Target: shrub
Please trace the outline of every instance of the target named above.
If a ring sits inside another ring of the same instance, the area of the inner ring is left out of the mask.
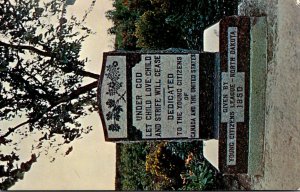
[[[187,169],[185,173],[181,174],[181,178],[183,179],[183,187],[179,189],[182,190],[205,190],[211,187],[214,182],[214,175],[213,170],[209,169],[207,164],[204,160],[204,162],[200,162],[194,159],[192,155],[189,155],[186,161],[186,167]]]
[[[156,190],[163,189],[175,189],[179,188],[182,184],[182,179],[180,178],[180,174],[184,169],[184,161],[180,158],[177,156],[172,154],[166,147],[166,142],[162,142],[155,146],[154,147],[146,157],[146,171],[151,173],[160,184],[156,186]]]

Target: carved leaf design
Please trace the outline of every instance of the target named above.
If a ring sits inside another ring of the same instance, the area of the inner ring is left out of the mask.
[[[115,105],[115,100],[111,99],[107,99],[109,100],[106,102],[106,104],[108,107],[109,108],[113,108]]]
[[[113,111],[111,111],[107,113],[106,116],[107,120],[112,120],[114,115]]]
[[[108,130],[115,132],[119,132],[120,128],[120,126],[118,124],[114,123],[115,124],[110,124],[108,128]]]

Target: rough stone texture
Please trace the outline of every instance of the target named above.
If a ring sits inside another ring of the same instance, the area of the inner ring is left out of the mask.
[[[251,177],[251,189],[286,190],[294,190],[300,188],[300,184],[299,180],[300,176],[300,117],[300,88],[299,84],[300,80],[300,71],[299,67],[300,55],[300,24],[299,20],[300,16],[300,7],[295,0],[247,0],[246,12],[239,13],[243,15],[254,16],[267,15],[267,26],[268,36],[267,40],[268,46],[267,69],[266,107],[265,125],[266,129],[265,134],[265,150],[264,177]]]
[[[250,55],[250,96],[249,135],[249,145],[248,168],[248,174],[253,175],[263,175],[263,157],[264,149],[265,115],[265,101],[266,79],[266,60],[267,54],[266,17],[251,17],[251,24],[250,35],[251,39],[250,46],[251,44]]]

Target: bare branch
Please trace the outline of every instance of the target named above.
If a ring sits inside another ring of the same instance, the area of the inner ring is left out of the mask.
[[[81,75],[87,77],[94,78],[95,79],[99,79],[99,75],[91,72],[85,71],[78,71],[80,72],[76,72],[76,74]]]
[[[34,118],[28,120],[12,128],[9,128],[9,129],[4,135],[0,136],[0,141],[5,141],[5,137],[9,136],[11,134],[19,128],[27,124],[36,122],[40,120],[43,116],[43,115],[48,113],[49,112],[55,107],[62,103],[69,101],[76,98],[85,93],[97,87],[98,81],[95,81],[91,83],[81,87],[76,90],[70,94],[69,95],[63,96],[54,103],[54,104],[47,108],[47,109],[44,114],[40,114]],[[0,142],[0,145],[4,143]]]
[[[95,81],[91,83],[81,87],[76,90],[70,94],[62,97],[55,102],[54,103],[53,105],[55,106],[59,104],[64,102],[69,101],[76,98],[82,94],[83,94],[93,89],[94,88],[96,88],[98,84],[98,81]]]
[[[18,50],[28,50],[33,52],[39,55],[47,57],[51,57],[51,53],[44,51],[38,49],[34,47],[26,45],[15,45],[7,43],[0,41],[0,46],[2,46]]]

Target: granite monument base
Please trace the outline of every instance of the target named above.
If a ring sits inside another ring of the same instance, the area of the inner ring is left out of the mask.
[[[216,107],[220,112],[220,117],[215,119],[219,122],[218,161],[218,167],[221,172],[225,174],[240,174],[263,175],[264,165],[264,136],[265,128],[264,124],[265,116],[265,100],[267,44],[266,18],[262,17],[257,17],[253,18],[247,17],[232,16],[227,17],[220,21],[220,82],[215,95],[216,102],[215,103]]]
[[[265,17],[261,17],[259,18],[251,18],[250,43],[250,94],[249,133],[248,174],[253,175],[263,175],[264,169],[264,150],[265,120],[265,96],[267,72],[266,73],[267,65],[267,29],[266,24],[267,21]]]

